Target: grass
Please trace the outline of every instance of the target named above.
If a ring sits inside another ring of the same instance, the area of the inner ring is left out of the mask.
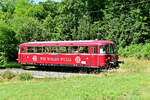
[[[22,68],[22,65],[21,65],[16,62],[11,62],[1,65],[0,66],[0,67],[7,68]]]
[[[115,69],[102,73],[94,75],[83,76],[79,76],[70,78],[62,78],[58,79],[54,78],[48,79],[35,79],[28,81],[16,81],[0,82],[0,100],[150,100],[150,73],[149,75],[150,70],[149,65],[150,67],[150,61],[142,59],[143,60],[139,60],[132,58],[124,58],[125,64],[120,66],[122,67],[121,68],[116,70]]]
[[[21,66],[23,65],[16,63],[18,62],[11,62],[1,65],[0,66],[2,68],[36,68],[33,66]]]

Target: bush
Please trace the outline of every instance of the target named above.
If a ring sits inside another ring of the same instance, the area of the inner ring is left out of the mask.
[[[140,44],[136,45],[131,45],[124,48],[120,48],[119,51],[118,50],[120,56],[127,57],[132,57],[141,58],[150,59],[150,44],[149,43],[144,45]]]
[[[33,76],[31,74],[27,73],[22,73],[18,75],[19,79],[22,80],[29,80],[33,79]]]
[[[1,24],[0,22],[0,51],[4,51],[5,53],[5,57],[7,57],[7,60],[10,61],[14,61],[14,58],[18,57],[17,56],[17,47],[16,49],[18,42],[18,41],[15,36],[16,36],[16,34],[13,29],[6,24],[2,22]]]
[[[0,65],[6,64],[7,60],[6,56],[5,58],[5,53],[1,52],[0,53]]]
[[[7,70],[1,74],[2,78],[6,79],[10,79],[9,80],[15,77],[17,77],[15,76],[17,75],[12,72],[8,70]]]

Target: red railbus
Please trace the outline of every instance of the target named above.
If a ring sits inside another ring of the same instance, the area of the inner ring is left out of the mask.
[[[61,41],[43,42],[32,42],[24,43],[20,44],[20,46],[18,56],[18,62],[23,65],[45,66],[72,66],[85,67],[96,68],[100,68],[105,67],[103,68],[114,67],[118,67],[120,61],[118,61],[119,58],[116,51],[116,46],[112,41],[98,40],[90,40],[86,41]]]

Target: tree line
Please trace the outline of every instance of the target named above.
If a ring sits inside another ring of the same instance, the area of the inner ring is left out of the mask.
[[[131,45],[144,44],[150,43],[150,0],[91,0],[62,0],[61,2],[57,2],[49,0],[42,2],[36,3],[32,0],[0,0],[0,56],[4,55],[8,61],[14,60],[14,58],[17,58],[17,48],[18,44],[25,42],[34,41],[49,41],[72,40],[96,40],[94,39],[103,40],[107,40],[114,41],[118,46],[118,48],[124,48]]]

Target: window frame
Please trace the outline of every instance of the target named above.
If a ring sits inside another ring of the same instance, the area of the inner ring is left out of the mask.
[[[90,49],[89,51],[90,46],[89,45],[85,45],[77,46],[79,45],[74,45],[72,46],[26,46],[26,49],[24,46],[24,48],[26,52],[24,53],[28,53],[43,54],[77,54],[75,53],[80,54],[89,54],[90,53]],[[84,49],[85,47],[87,51],[85,52],[80,52],[79,48],[80,50],[83,46]],[[65,47],[65,50],[63,50],[67,52],[62,52],[62,49],[60,48]],[[55,51],[52,49],[57,49]],[[46,50],[48,47],[48,51]],[[30,49],[32,50],[29,50]]]
[[[100,49],[99,50],[100,54],[117,54],[115,52],[114,44],[107,44],[105,45],[100,45],[99,47]],[[101,52],[101,48],[103,47],[103,52]],[[105,49],[107,50],[104,50]],[[106,53],[104,53],[104,52],[105,52]]]

